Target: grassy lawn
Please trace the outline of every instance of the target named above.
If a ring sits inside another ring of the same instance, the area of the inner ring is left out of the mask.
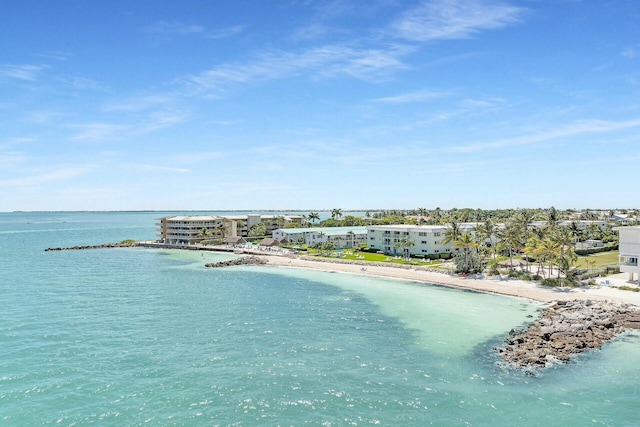
[[[589,255],[585,256],[579,256],[578,259],[577,267],[588,268],[587,260],[596,262],[595,267],[601,266],[609,264],[618,264],[619,251],[615,251],[603,252]]]
[[[365,252],[354,252],[350,250],[344,250],[339,253],[334,251],[328,258],[337,258],[345,260],[350,260],[374,262],[405,264],[423,266],[437,266],[441,264],[442,260],[435,261],[425,260],[416,258],[412,258],[409,262],[405,261],[403,257],[396,257],[389,255]],[[317,251],[309,250],[307,254],[314,256],[320,256]]]

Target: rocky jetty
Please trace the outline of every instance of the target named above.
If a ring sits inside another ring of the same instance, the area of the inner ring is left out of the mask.
[[[224,261],[213,263],[209,263],[205,264],[205,267],[215,268],[224,267],[243,265],[262,265],[267,264],[267,260],[264,258],[256,256],[247,256],[232,260]]]
[[[106,243],[98,245],[72,246],[74,247],[62,247],[46,248],[45,251],[55,251],[78,250],[96,249],[113,248],[132,247],[136,246],[136,242],[128,242],[126,243]]]
[[[640,329],[640,312],[637,307],[627,304],[620,304],[604,301],[590,301],[558,301],[547,308],[540,319],[523,331],[512,330],[506,339],[503,347],[497,348],[498,353],[510,366],[529,371],[549,366],[555,363],[568,363],[573,356],[591,349],[599,349],[602,345],[628,329]]]

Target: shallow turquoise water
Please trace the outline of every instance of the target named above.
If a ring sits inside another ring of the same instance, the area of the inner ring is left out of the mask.
[[[0,214],[0,425],[17,426],[57,425],[250,426],[294,425],[579,426],[589,425],[638,426],[640,386],[640,335],[630,334],[598,351],[581,356],[574,364],[553,368],[534,378],[502,368],[492,349],[510,329],[531,320],[539,306],[520,300],[389,280],[268,267],[205,269],[203,264],[226,255],[132,249],[43,252],[46,247],[105,243],[130,238],[153,239],[155,213]]]

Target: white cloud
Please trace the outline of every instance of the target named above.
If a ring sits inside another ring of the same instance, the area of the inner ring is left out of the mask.
[[[114,139],[118,138],[121,133],[129,128],[128,126],[103,123],[87,123],[89,124],[72,125],[71,127],[77,130],[78,132],[70,137],[69,140],[80,141],[97,141],[101,140]]]
[[[0,187],[18,187],[39,185],[51,182],[67,180],[73,178],[84,175],[90,171],[91,169],[87,167],[66,167],[46,173],[33,175],[24,177],[5,180],[0,181]]]
[[[520,137],[504,139],[491,142],[481,143],[477,143],[452,147],[451,150],[457,152],[474,152],[488,149],[505,148],[516,146],[529,145],[565,137],[569,137],[599,133],[613,132],[631,128],[640,127],[640,119],[616,122],[612,121],[596,120],[581,121],[573,123],[557,129],[549,130],[533,134]]]
[[[636,56],[636,50],[633,48],[627,48],[621,53],[623,57],[630,59],[634,59]]]
[[[185,24],[177,22],[170,22],[162,21],[151,27],[146,28],[144,31],[148,33],[156,33],[166,35],[176,35],[183,36],[187,35],[200,34],[204,33],[205,29],[203,26],[197,25],[193,25]]]
[[[158,165],[142,164],[128,164],[123,166],[127,169],[142,172],[158,172],[185,173],[191,173],[191,169],[162,166]]]
[[[211,31],[207,32],[206,38],[213,39],[218,39],[227,38],[235,35],[240,33],[244,30],[244,26],[240,25],[236,25],[229,27],[225,28]]]
[[[43,65],[10,65],[0,65],[0,76],[12,78],[20,80],[31,81],[36,81],[40,73],[48,67]]]
[[[406,93],[394,96],[374,99],[375,102],[395,104],[410,103],[419,102],[442,98],[446,97],[450,95],[450,93],[442,91],[432,91],[424,90],[414,92]]]
[[[517,23],[524,12],[524,8],[509,5],[502,2],[478,0],[435,0],[427,2],[423,2],[417,7],[404,13],[391,27],[394,33],[399,37],[409,40],[423,42],[437,40],[464,39],[484,30],[493,30]]]
[[[362,79],[373,79],[384,75],[391,70],[406,68],[400,59],[414,49],[404,46],[392,46],[379,49],[371,48],[360,48],[342,45],[326,45],[298,53],[279,51],[264,52],[257,57],[255,61],[242,64],[225,64],[199,74],[185,77],[181,81],[191,87],[201,91],[221,91],[230,84],[235,83],[241,84],[301,76],[330,77],[343,76],[347,75]]]

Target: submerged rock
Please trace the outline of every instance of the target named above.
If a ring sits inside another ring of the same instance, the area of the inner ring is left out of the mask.
[[[558,362],[567,363],[573,356],[591,349],[599,349],[602,345],[628,329],[640,329],[640,312],[637,307],[627,304],[593,301],[558,301],[547,308],[540,319],[523,331],[511,330],[506,338],[503,346],[496,349],[509,366],[527,370],[546,367]]]

